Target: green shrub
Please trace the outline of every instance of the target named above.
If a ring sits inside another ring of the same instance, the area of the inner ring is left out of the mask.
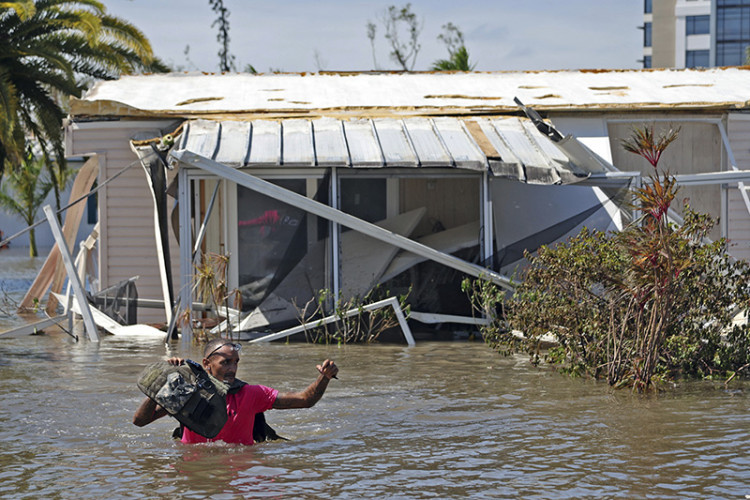
[[[726,253],[726,240],[706,243],[704,238],[714,223],[708,216],[698,214],[685,205],[684,223],[678,226],[668,220],[667,214],[677,192],[674,176],[654,174],[644,186],[633,191],[637,203],[633,206],[643,215],[619,233],[606,233],[585,229],[578,235],[554,247],[541,247],[535,256],[527,255],[529,263],[514,294],[503,302],[503,315],[490,316],[493,321],[482,332],[490,345],[503,352],[526,350],[539,362],[541,337],[549,332],[557,338],[557,346],[547,351],[544,359],[570,374],[605,378],[612,386],[648,390],[658,382],[680,376],[701,377],[723,377],[741,375],[750,361],[750,342],[747,325],[733,325],[733,318],[748,307],[750,296],[750,268],[746,261],[735,261]],[[674,131],[655,138],[652,129],[635,130],[633,137],[624,143],[625,148],[644,157],[656,168],[661,152],[677,137]],[[496,295],[485,285],[467,282],[463,285],[476,309],[496,308]],[[524,333],[524,341],[510,340],[513,329]]]

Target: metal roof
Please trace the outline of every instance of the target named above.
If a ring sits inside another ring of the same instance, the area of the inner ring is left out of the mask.
[[[194,73],[123,76],[118,81],[97,81],[82,99],[73,99],[71,105],[71,117],[102,116],[165,116],[257,119],[268,118],[362,117],[367,118],[415,116],[502,114],[519,111],[513,100],[516,96],[527,105],[541,111],[627,109],[745,109],[750,107],[750,67],[698,69],[600,70],[470,73],[328,73],[306,74],[210,74]]]
[[[581,170],[551,141],[537,130],[530,120],[516,117],[465,119],[438,117],[428,118],[339,120],[330,118],[308,119],[232,121],[195,120],[187,122],[174,150],[188,150],[232,167],[281,167],[330,166],[360,168],[406,168],[449,167],[483,172],[488,169],[496,176],[527,182],[548,184],[572,182],[580,178],[572,172]]]

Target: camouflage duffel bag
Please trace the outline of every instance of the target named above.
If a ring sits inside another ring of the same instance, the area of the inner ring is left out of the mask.
[[[186,360],[186,364],[175,366],[163,360],[147,366],[140,375],[137,384],[141,391],[192,431],[207,438],[213,438],[220,432],[227,420],[226,405],[226,397],[228,386],[207,373],[201,365],[191,360]]]

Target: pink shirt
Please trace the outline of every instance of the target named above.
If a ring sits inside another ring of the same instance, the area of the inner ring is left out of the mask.
[[[196,433],[185,427],[183,431],[182,443],[200,443],[218,441],[248,445],[255,444],[252,438],[255,414],[271,409],[279,391],[271,388],[259,385],[244,385],[237,393],[227,395],[227,421],[218,435],[212,439],[208,439]]]

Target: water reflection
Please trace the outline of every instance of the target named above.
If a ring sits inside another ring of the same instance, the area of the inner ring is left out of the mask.
[[[98,345],[53,335],[0,341],[0,496],[18,498],[184,497],[211,498],[263,497],[404,498],[579,498],[583,497],[740,498],[750,493],[750,447],[747,385],[733,383],[731,391],[710,382],[687,383],[653,398],[611,391],[606,385],[568,378],[529,366],[524,357],[501,358],[479,343],[423,343],[412,349],[396,346],[333,346],[289,345],[245,346],[238,377],[284,390],[301,390],[315,377],[315,365],[327,356],[335,359],[342,371],[321,402],[311,410],[269,411],[269,423],[292,441],[247,447],[224,445],[183,445],[169,439],[176,421],[166,418],[140,429],[129,423],[142,396],[134,384],[142,367],[166,354],[160,341],[106,338]],[[199,358],[198,348],[175,347],[175,354]]]
[[[8,330],[36,320],[44,315],[30,314],[17,315],[15,310],[31,285],[37,273],[43,264],[49,249],[39,249],[41,257],[32,258],[28,256],[29,248],[19,247],[12,246],[0,251],[0,332]]]

